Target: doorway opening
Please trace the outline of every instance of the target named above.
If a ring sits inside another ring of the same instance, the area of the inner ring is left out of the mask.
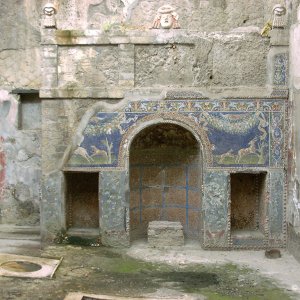
[[[234,174],[231,174],[231,236],[234,238],[251,238],[264,239],[265,234],[266,208],[266,173],[259,173],[255,174],[251,173],[238,173]]]
[[[98,194],[99,190],[99,173],[83,173],[69,172],[65,173],[66,191],[66,211],[67,213],[66,220],[68,232],[89,233],[93,232],[93,229],[98,229],[99,233],[99,198]]]
[[[184,128],[175,124],[165,123],[150,126],[141,131],[132,142],[130,150],[130,237],[131,241],[138,239],[146,238],[148,223],[152,221],[176,221],[182,223],[185,238],[198,239],[200,235],[201,219],[200,215],[201,211],[201,196],[202,168],[201,153],[199,143],[191,132]]]

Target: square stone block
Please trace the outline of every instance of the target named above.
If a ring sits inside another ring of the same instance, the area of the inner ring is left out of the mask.
[[[148,242],[151,247],[157,248],[166,247],[179,246],[183,246],[184,242],[183,227],[180,222],[158,221],[153,221],[148,223]]]

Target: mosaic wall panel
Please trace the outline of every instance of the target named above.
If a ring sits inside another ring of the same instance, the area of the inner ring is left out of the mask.
[[[287,86],[288,84],[288,63],[289,65],[288,54],[286,53],[283,53],[275,55],[274,60],[274,69],[273,80],[273,84],[277,86]]]
[[[198,238],[199,234],[200,220],[199,220],[201,205],[201,196],[199,184],[197,180],[200,177],[198,165],[151,165],[150,166],[144,165],[136,165],[131,168],[131,173],[130,182],[132,182],[130,190],[130,210],[131,228],[139,228],[144,223],[147,225],[149,221],[159,220],[178,221],[183,225],[185,235],[188,237]]]
[[[131,102],[121,111],[115,112],[97,112],[89,121],[83,133],[83,141],[71,156],[65,169],[98,168],[112,168],[124,166],[124,155],[120,146],[125,137],[130,138],[130,130],[145,121],[162,117],[172,120],[176,114],[177,120],[181,118],[188,121],[194,132],[201,131],[199,135],[205,151],[208,153],[205,164],[210,167],[283,167],[284,163],[285,119],[285,101],[281,99],[237,99],[233,100],[174,100],[150,101],[146,100]]]
[[[204,198],[203,202],[204,218],[204,247],[226,247],[228,239],[227,240],[228,216],[228,201],[229,179],[227,173],[213,172],[207,172],[204,177]]]
[[[285,140],[284,138],[285,126],[285,122],[284,115],[280,113],[276,112],[272,112],[270,116],[270,123],[272,130],[271,129],[270,142],[270,153],[273,155],[270,155],[271,159],[271,166],[278,167],[284,165],[284,144]]]

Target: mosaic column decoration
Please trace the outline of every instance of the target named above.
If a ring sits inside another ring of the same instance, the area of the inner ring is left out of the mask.
[[[223,172],[215,172],[207,172],[204,176],[204,196],[203,200],[204,220],[204,248],[224,248],[228,247],[228,205],[229,207],[228,192],[229,178],[227,173]]]
[[[128,193],[129,189],[128,184],[128,175],[126,171],[102,171],[100,174],[99,190],[100,200],[100,222],[101,240],[104,245],[116,247],[121,246],[129,246],[129,202]]]

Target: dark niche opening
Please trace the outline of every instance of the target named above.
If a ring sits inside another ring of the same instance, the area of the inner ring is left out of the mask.
[[[20,102],[18,118],[18,128],[21,130],[30,130],[41,129],[41,101],[38,93],[28,93],[24,94],[20,94]]]
[[[99,202],[98,198],[99,184],[99,177],[98,173],[71,173],[65,173],[66,191],[66,201],[67,221],[67,225],[68,229],[73,228],[99,228]]]
[[[199,145],[193,134],[186,129],[176,124],[156,124],[148,127],[141,131],[134,139],[131,145],[130,152],[130,234],[131,240],[146,238],[147,234],[147,226],[150,221],[178,221],[183,225],[185,238],[198,238],[201,225],[201,184],[202,176],[201,165],[202,165]]]
[[[264,234],[264,227],[266,215],[266,173],[250,174],[252,173],[238,173],[236,174],[231,174],[231,227],[232,235],[245,235],[249,234],[251,236],[255,235],[258,237]]]

